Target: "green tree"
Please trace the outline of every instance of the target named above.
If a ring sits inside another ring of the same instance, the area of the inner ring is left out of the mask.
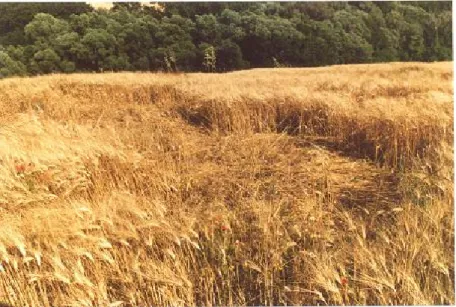
[[[425,48],[423,25],[423,21],[427,20],[430,16],[423,8],[407,5],[398,4],[395,9],[388,13],[387,18],[388,27],[394,31],[399,38],[399,48],[398,46],[400,60],[409,61],[413,60],[418,61],[423,60],[423,56],[425,52]]]
[[[195,34],[193,38],[198,42],[214,43],[220,40],[220,32],[218,23],[217,19],[214,15],[211,14],[207,15],[197,15],[195,23]]]
[[[298,66],[315,66],[348,63],[358,63],[392,61],[431,61],[452,59],[452,15],[450,2],[355,2],[312,3],[307,2],[267,3],[195,3],[190,6],[183,3],[163,3],[160,10],[137,3],[116,3],[111,10],[93,10],[85,4],[32,3],[26,4],[0,4],[0,41],[9,57],[3,62],[22,64],[30,74],[59,71],[65,72],[95,70],[152,70],[161,69],[191,71],[205,69],[201,64],[207,56],[209,47],[215,52],[217,62],[216,69],[222,71],[252,67],[271,67],[275,65]]]
[[[38,13],[30,23],[25,26],[24,30],[27,37],[34,43],[48,44],[52,44],[58,35],[69,31],[70,28],[68,22],[54,17],[51,15],[43,13]]]
[[[224,71],[228,71],[240,69],[248,67],[248,63],[243,60],[242,52],[239,46],[234,42],[228,39],[221,42],[216,48],[217,60],[217,66],[218,70]]]
[[[11,76],[21,76],[26,74],[26,67],[19,61],[12,59],[6,51],[0,50],[0,78]]]
[[[107,67],[105,67],[105,63],[110,63],[112,60],[105,60],[112,56],[115,56],[115,50],[117,42],[115,36],[109,33],[104,29],[89,29],[86,33],[81,40],[82,46],[83,49],[79,52],[79,56],[84,60],[88,61],[93,70],[99,71],[98,70],[111,67],[111,64],[107,64]]]
[[[370,62],[372,59],[373,49],[369,42],[371,37],[371,33],[366,23],[368,14],[360,10],[356,10],[349,7],[346,9],[340,10],[335,13],[333,18],[333,22],[335,26],[335,30],[340,36],[340,44],[338,52],[339,63],[347,64],[352,63],[363,63]]]
[[[123,58],[127,58],[131,64],[129,68],[137,70],[149,70],[152,68],[151,63],[153,62],[151,50],[156,49],[156,43],[154,37],[155,33],[158,31],[159,25],[158,21],[151,16],[147,15],[136,16],[123,9],[124,10],[118,10],[113,16],[120,26],[118,29],[114,27],[109,28],[110,33],[116,36],[118,41],[118,47],[119,55]]]
[[[197,61],[197,49],[193,42],[192,37],[195,28],[195,24],[190,20],[174,14],[172,17],[164,17],[159,26],[154,38],[156,40],[159,47],[154,55],[156,60],[163,66],[165,64],[163,60],[167,54],[172,54],[175,60],[176,68],[180,70],[191,70],[200,67],[200,62]]]
[[[11,3],[0,3],[0,44],[7,45],[23,45],[27,44],[24,28],[34,17],[37,13],[44,13],[52,15],[58,18],[66,19],[73,14],[80,14],[92,11],[92,7],[86,3],[82,2],[71,2],[51,3],[47,2]]]
[[[195,18],[195,16],[200,15],[210,14],[219,15],[224,9],[229,7],[232,3],[222,2],[195,2],[190,5],[186,3],[182,2],[166,2],[163,3],[167,17],[170,17],[174,15],[178,15],[184,17],[182,18],[191,19]]]
[[[386,22],[383,12],[377,5],[373,4],[367,9],[368,15],[367,14],[366,24],[370,31],[370,40],[373,50],[373,60],[378,62],[389,61],[397,61],[399,58],[398,54],[399,40],[397,33],[388,28]]]
[[[246,34],[242,24],[242,20],[241,15],[237,12],[230,9],[224,9],[218,19],[218,30],[222,39],[229,39],[234,42],[238,43],[242,41]]]
[[[56,72],[61,70],[61,59],[53,49],[47,48],[46,49],[37,51],[34,55],[31,61],[30,65],[32,72],[37,73],[49,73]]]
[[[10,57],[15,61],[17,61],[25,65],[27,62],[27,57],[25,51],[26,47],[20,46],[8,46],[5,50]]]

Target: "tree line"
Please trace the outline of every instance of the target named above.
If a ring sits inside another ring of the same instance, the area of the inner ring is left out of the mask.
[[[166,3],[154,6],[137,3],[117,3],[110,9],[96,9],[85,3],[0,3],[0,77],[16,75],[33,75],[57,72],[114,71],[227,71],[258,67],[306,67],[341,64],[399,61],[439,61],[452,59],[452,1],[430,2],[285,2],[244,3],[240,2]]]

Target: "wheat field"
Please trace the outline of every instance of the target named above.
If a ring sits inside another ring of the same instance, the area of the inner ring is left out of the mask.
[[[279,305],[393,305],[454,304],[453,84],[453,62],[437,63],[402,63],[336,66],[320,68],[257,69],[223,74],[116,73],[57,75],[0,80],[0,302],[13,306],[212,306]]]

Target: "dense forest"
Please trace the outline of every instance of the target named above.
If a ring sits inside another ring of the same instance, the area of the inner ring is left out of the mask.
[[[57,72],[99,71],[226,71],[258,67],[303,67],[341,64],[398,61],[439,61],[452,59],[452,17],[450,1],[430,2],[284,2],[245,3],[239,2],[162,3],[158,6],[146,5],[138,3],[117,3],[110,9],[96,9],[85,3],[0,3],[0,77],[16,75],[33,75]]]

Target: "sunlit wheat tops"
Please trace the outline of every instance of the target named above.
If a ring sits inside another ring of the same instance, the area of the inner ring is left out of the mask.
[[[53,75],[0,81],[0,300],[13,306],[112,306],[366,305],[454,304],[453,121],[452,63],[397,63],[304,69],[260,69],[223,74],[152,74],[142,73]]]

